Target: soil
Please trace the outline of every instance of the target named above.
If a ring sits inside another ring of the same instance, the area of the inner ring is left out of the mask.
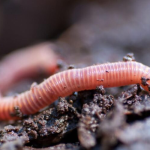
[[[67,97],[61,98],[53,104],[44,110],[37,114],[29,116],[22,116],[22,120],[9,122],[1,124],[0,137],[0,144],[2,150],[17,150],[21,149],[26,150],[35,150],[38,148],[45,150],[58,149],[102,149],[106,150],[113,149],[117,150],[128,149],[128,148],[133,149],[142,147],[146,147],[143,149],[147,149],[150,147],[149,142],[149,124],[150,120],[149,116],[150,110],[150,99],[149,95],[142,90],[139,85],[134,85],[119,93],[117,97],[111,94],[101,86],[97,87],[95,90],[87,91],[77,92]]]

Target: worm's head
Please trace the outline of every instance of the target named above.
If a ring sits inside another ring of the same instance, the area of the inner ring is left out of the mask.
[[[141,85],[144,89],[150,93],[150,78],[142,77],[141,80]]]

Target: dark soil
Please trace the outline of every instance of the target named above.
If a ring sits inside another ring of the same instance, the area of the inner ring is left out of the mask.
[[[70,96],[69,97],[61,98],[54,104],[50,105],[47,109],[35,115],[29,116],[25,119],[16,122],[6,123],[9,125],[1,125],[0,138],[0,144],[2,150],[15,150],[24,149],[24,150],[40,148],[45,150],[56,149],[97,149],[102,149],[106,150],[113,149],[120,150],[129,149],[127,148],[133,149],[143,147],[146,149],[150,148],[149,134],[150,110],[150,99],[149,95],[140,89],[139,85],[135,85],[120,93],[119,97],[115,97],[107,92],[105,90],[101,85],[94,90],[88,91],[77,92]]]

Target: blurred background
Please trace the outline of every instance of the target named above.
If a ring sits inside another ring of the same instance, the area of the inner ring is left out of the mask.
[[[117,61],[122,60],[122,58],[126,53],[131,52],[135,53],[136,60],[148,65],[150,65],[149,53],[150,43],[150,16],[149,18],[150,10],[150,1],[148,0],[140,1],[142,0],[127,0],[129,1],[121,0],[71,0],[36,0],[36,2],[33,0],[4,0],[0,2],[0,53],[1,57],[15,50],[36,44],[46,41],[50,41],[58,47],[57,53],[70,63],[83,63],[88,64]]]

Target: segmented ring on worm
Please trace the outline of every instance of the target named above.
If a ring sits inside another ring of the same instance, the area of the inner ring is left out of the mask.
[[[20,110],[23,114],[33,114],[42,108],[50,104],[60,97],[63,97],[71,94],[76,91],[95,89],[97,86],[102,85],[105,87],[115,87],[128,85],[135,84],[140,84],[145,90],[149,91],[150,75],[150,69],[149,67],[137,62],[130,61],[128,62],[124,62],[108,63],[97,65],[95,65],[88,67],[80,69],[73,69],[64,71],[56,74],[50,77],[40,84],[38,85],[32,86],[30,90],[23,93],[15,97],[4,97],[0,102],[0,119],[3,120],[13,119],[14,118],[10,115],[14,112],[14,106],[18,106]],[[143,82],[143,78],[144,80],[145,78],[144,83]]]

